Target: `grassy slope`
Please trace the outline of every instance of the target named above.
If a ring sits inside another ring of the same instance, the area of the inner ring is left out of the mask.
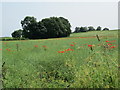
[[[72,34],[71,37],[81,37],[94,36],[97,34],[104,36],[115,36],[113,37],[100,37],[101,41],[99,43],[96,38],[78,38],[64,39],[60,39],[56,40],[56,39],[41,40],[37,40],[15,41],[7,41],[3,42],[3,55],[2,59],[5,64],[3,68],[4,72],[3,75],[5,76],[4,81],[4,87],[17,87],[21,88],[24,87],[31,88],[29,87],[35,88],[46,87],[50,88],[51,87],[60,87],[58,88],[67,87],[74,87],[87,88],[85,87],[92,88],[96,87],[95,88],[99,87],[104,88],[113,87],[111,88],[118,87],[117,69],[118,65],[117,60],[119,59],[117,58],[118,52],[118,48],[108,49],[103,47],[103,45],[106,45],[106,40],[113,41],[111,40],[116,40],[116,42],[112,42],[113,46],[114,46],[118,45],[117,40],[118,40],[117,35],[117,31],[106,31],[102,32],[92,32],[82,33]],[[74,49],[74,51],[69,51],[65,53],[59,53],[56,51],[62,51],[69,48]],[[91,51],[89,47],[86,45],[91,44],[96,46],[93,47],[94,51]],[[76,46],[70,46],[70,44],[74,44]],[[18,51],[17,52],[17,48],[16,44],[18,44]],[[7,51],[6,49],[10,49],[12,51]],[[34,45],[36,45],[39,47],[34,47]],[[48,48],[43,47],[44,45]],[[75,42],[76,44],[72,43]]]

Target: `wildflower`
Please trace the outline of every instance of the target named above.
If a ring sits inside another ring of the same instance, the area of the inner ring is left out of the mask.
[[[110,41],[105,41],[108,42]]]
[[[1,48],[0,50],[2,50]]]
[[[66,53],[63,51],[58,51],[58,53]]]
[[[64,51],[73,51],[75,50],[69,48]]]
[[[92,51],[93,51],[93,45],[88,45],[88,48],[89,46]]]
[[[115,48],[115,46],[111,46],[113,47],[109,47],[111,48]]]
[[[8,51],[12,51],[10,49],[6,49]]]
[[[88,47],[92,47],[94,45],[88,45]]]
[[[70,46],[75,46],[72,44],[70,44]]]
[[[38,45],[34,45],[34,47],[38,47]]]
[[[41,47],[47,47],[45,45]]]
[[[113,45],[109,43],[109,44],[106,45]]]

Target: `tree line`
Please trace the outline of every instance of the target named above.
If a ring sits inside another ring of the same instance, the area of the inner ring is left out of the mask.
[[[32,16],[33,17],[29,16],[26,16],[22,21],[21,19],[21,23],[22,29],[16,30],[11,34],[14,39],[14,40],[25,39],[42,39],[53,38],[66,37],[70,36],[71,32],[71,26],[68,20],[63,17],[55,17],[45,18],[40,21],[39,20],[38,22],[36,18]],[[73,33],[85,32],[92,31],[101,31],[102,29],[102,27],[98,26],[96,29],[92,26],[88,26],[90,27],[76,27],[74,32]],[[108,28],[104,28],[103,31],[108,30],[109,30]]]
[[[109,28],[105,28],[102,30],[102,27],[98,26],[96,29],[92,26],[88,26],[90,27],[76,27],[74,33],[84,32],[93,31],[101,31],[109,30]]]
[[[40,39],[53,38],[66,37],[70,35],[71,33],[71,26],[68,20],[62,17],[52,17],[43,19],[40,21],[36,21],[38,20],[34,17],[26,16],[23,21],[22,19],[21,22],[22,29],[16,30],[11,34],[13,38],[20,38],[35,39]]]

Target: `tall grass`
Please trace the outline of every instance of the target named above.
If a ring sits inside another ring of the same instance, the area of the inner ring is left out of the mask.
[[[2,42],[3,46],[2,50],[3,52],[2,58],[2,62],[6,62],[3,68],[3,84],[4,88],[118,88],[118,74],[117,76],[118,70],[118,49],[117,45],[118,45],[117,31],[111,32],[110,30],[108,33],[111,35],[105,34],[108,32],[106,31],[103,32],[100,35],[105,37],[100,37],[101,41],[98,41],[97,38],[82,38],[60,39],[37,40],[11,41],[6,41]],[[70,37],[83,36],[94,36],[94,35],[99,32],[89,32],[89,33],[74,34]],[[93,52],[88,45],[89,45],[93,45]],[[66,51],[65,50],[67,50],[65,49],[71,49],[75,51]],[[57,51],[65,51],[65,52],[64,53],[60,53]],[[104,42],[107,41],[112,41],[115,40],[115,42]],[[112,46],[117,46],[114,48],[109,48]],[[107,45],[108,43],[113,44],[111,45]],[[107,37],[108,36],[114,36],[112,37]],[[16,44],[18,44],[18,48],[17,46]],[[73,45],[75,46],[71,46],[71,44]]]

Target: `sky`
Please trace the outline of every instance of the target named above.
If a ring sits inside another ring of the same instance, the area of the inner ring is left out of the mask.
[[[53,17],[53,16],[57,17],[61,17],[61,16],[69,20],[70,23],[72,27],[71,28],[73,32],[75,29],[75,27],[88,26],[92,26],[96,28],[98,27],[96,26],[106,27],[112,30],[113,29],[117,29],[118,27],[118,2],[97,2],[60,2],[13,2],[7,2],[7,0],[1,3],[0,4],[0,12],[2,11],[2,14],[0,14],[0,19],[2,19],[0,23],[0,24],[2,28],[0,28],[2,31],[2,36],[0,33],[0,37],[9,37],[14,30],[17,30],[22,28],[20,22],[27,16],[33,16],[39,21],[45,18]],[[2,6],[2,9],[1,8]]]

